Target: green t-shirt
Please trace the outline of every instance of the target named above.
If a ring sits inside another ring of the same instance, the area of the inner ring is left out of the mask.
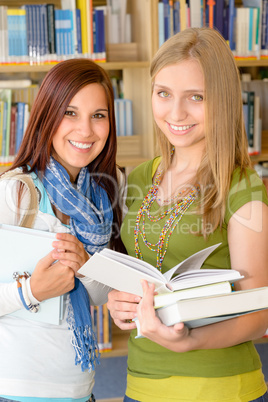
[[[163,378],[171,376],[219,377],[240,374],[261,368],[261,362],[252,342],[244,343],[233,347],[213,350],[200,350],[183,353],[175,353],[145,338],[135,339],[136,329],[131,333],[129,342],[128,373],[134,376],[152,378]],[[201,229],[201,217],[195,213],[196,206],[194,202],[181,219],[170,237],[167,251],[162,264],[163,273],[196,252],[218,243],[222,243],[207,259],[202,268],[231,268],[229,251],[227,239],[227,228],[230,217],[242,206],[253,200],[259,200],[268,205],[267,193],[262,181],[254,170],[247,170],[247,176],[242,176],[240,181],[240,170],[236,168],[234,172],[227,204],[225,218],[222,229],[218,228],[205,240],[202,236],[193,234]],[[128,183],[128,195],[127,200],[128,212],[124,220],[121,231],[122,239],[129,255],[135,256],[134,237],[134,230],[137,213],[143,200],[152,184],[153,167],[157,161],[153,160],[144,163],[130,173]],[[166,218],[152,224],[146,216],[145,222],[146,232],[149,242],[156,243]],[[139,246],[144,259],[154,266],[156,265],[156,252],[149,250],[139,239]],[[151,214],[160,209],[156,202],[152,205]]]

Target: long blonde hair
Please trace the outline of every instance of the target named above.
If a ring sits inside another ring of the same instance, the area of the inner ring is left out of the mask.
[[[189,28],[175,35],[165,42],[157,52],[154,57],[151,64],[151,72],[152,84],[157,73],[164,67],[191,59],[196,60],[200,65],[204,75],[205,93],[205,123],[206,151],[198,170],[196,180],[202,188],[202,200],[199,211],[203,216],[203,234],[206,238],[205,228],[210,226],[214,230],[223,223],[225,212],[225,207],[233,171],[236,167],[240,167],[242,171],[251,164],[248,152],[247,140],[243,117],[241,90],[239,73],[232,52],[224,39],[217,31],[210,28]],[[156,129],[157,135],[162,154],[164,170],[168,168],[171,162],[171,150],[172,146],[157,126]]]

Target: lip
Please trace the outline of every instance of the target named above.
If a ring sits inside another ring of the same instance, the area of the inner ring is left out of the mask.
[[[68,141],[72,148],[79,152],[87,152],[93,147],[94,143],[95,142],[84,142],[80,141],[68,140]],[[76,144],[79,144],[83,146],[81,147],[77,146]]]
[[[190,124],[178,125],[172,124],[167,122],[168,127],[170,131],[171,132],[176,135],[183,135],[187,133],[193,129],[196,125],[197,124]]]

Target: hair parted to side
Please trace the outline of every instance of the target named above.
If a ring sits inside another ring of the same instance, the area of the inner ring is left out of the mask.
[[[52,153],[52,140],[62,120],[71,100],[79,90],[90,84],[97,83],[101,85],[105,89],[108,105],[110,130],[109,135],[104,148],[95,160],[91,162],[88,168],[91,173],[94,173],[94,177],[107,192],[114,209],[114,227],[118,229],[121,225],[121,211],[118,205],[118,190],[114,183],[117,183],[116,164],[116,152],[117,148],[115,118],[114,115],[114,98],[112,85],[108,75],[105,70],[90,59],[71,59],[63,61],[54,66],[46,75],[41,85],[31,110],[29,121],[21,146],[13,164],[11,168],[21,167],[27,173],[27,165],[31,165],[31,172],[36,169],[40,172],[44,171]]]
[[[206,148],[204,156],[197,173],[196,181],[200,185],[202,197],[200,205],[200,211],[203,216],[203,229],[209,222],[214,231],[218,225],[222,225],[224,217],[226,201],[230,186],[230,182],[233,170],[237,167],[241,167],[242,171],[251,164],[248,152],[247,140],[243,117],[241,90],[239,73],[232,53],[228,45],[219,32],[213,29],[205,28],[189,28],[173,36],[162,45],[155,55],[151,63],[151,70],[152,86],[155,77],[160,70],[169,65],[176,64],[189,59],[198,61],[204,75],[205,95],[204,99],[205,111],[205,128]],[[171,160],[171,145],[158,127],[156,127],[157,135],[163,158],[164,170],[169,167]],[[203,232],[204,237],[208,234]]]

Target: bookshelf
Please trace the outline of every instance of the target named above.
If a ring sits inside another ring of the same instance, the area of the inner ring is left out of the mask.
[[[154,0],[128,0],[128,8],[132,16],[132,37],[137,46],[137,60],[114,61],[108,61],[100,65],[110,73],[119,72],[122,77],[124,85],[124,97],[133,101],[133,130],[134,134],[132,139],[125,137],[118,138],[118,154],[117,161],[120,166],[125,167],[133,167],[153,157],[155,152],[155,148],[153,128],[153,124],[151,116],[150,83],[149,70],[151,57],[154,51],[154,31],[155,25],[152,17],[157,9],[157,2]],[[45,75],[53,66],[48,64],[38,65],[8,65],[0,64],[0,79],[4,79],[29,78],[40,84]],[[25,4],[37,4],[46,3],[46,0],[0,0],[0,5],[5,5],[10,8],[15,7],[19,7]],[[61,8],[61,0],[53,0],[48,3],[53,3],[56,7]],[[96,6],[105,4],[105,1],[98,0],[94,0],[92,5]],[[4,170],[2,166],[0,170]]]

